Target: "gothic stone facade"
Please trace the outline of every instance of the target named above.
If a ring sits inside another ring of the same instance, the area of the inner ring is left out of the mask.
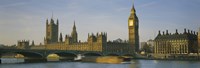
[[[107,33],[103,32],[97,33],[95,34],[91,33],[93,34],[88,34],[88,37],[87,42],[78,42],[78,34],[76,30],[76,28],[75,21],[74,23],[71,35],[65,35],[65,40],[63,41],[62,33],[60,33],[60,35],[59,42],[58,40],[56,44],[55,41],[51,42],[49,41],[48,43],[46,39],[44,41],[45,45],[44,46],[40,46],[41,48],[39,49],[44,48],[50,50],[63,50],[80,51],[88,51],[99,52],[103,52],[109,54],[109,53],[112,54],[119,54],[117,55],[128,54],[132,55],[134,54],[134,50],[133,48],[135,47],[131,46],[128,42],[107,42]],[[33,46],[33,47],[30,48],[35,49],[39,47]],[[47,33],[49,33],[48,31],[49,29],[47,29]],[[45,37],[48,37],[48,34],[46,34],[47,36]],[[54,29],[53,27],[51,28],[50,29]],[[52,19],[51,19],[52,21],[54,20]],[[55,36],[57,34],[56,32]],[[53,24],[55,23],[50,23]],[[56,39],[58,38],[53,38]],[[57,29],[56,27],[55,29]]]
[[[19,49],[28,49],[29,47],[29,40],[19,40],[17,43],[18,46],[16,47]]]
[[[139,28],[139,20],[136,14],[136,9],[135,11],[134,5],[131,10],[131,13],[129,17],[128,22],[129,36],[129,41],[130,45],[134,47],[135,52],[139,52],[139,30],[138,32]]]
[[[138,32],[139,24],[138,18],[136,15],[135,9],[133,5],[130,16],[128,20],[129,38],[129,42],[107,42],[107,33],[103,32],[97,33],[95,35],[93,34],[88,34],[88,37],[87,42],[79,42],[78,39],[78,34],[76,30],[75,21],[73,27],[71,34],[72,35],[65,35],[64,39],[63,41],[62,33],[60,33],[60,37],[58,40],[58,28],[59,24],[58,19],[56,24],[53,19],[50,20],[50,24],[47,19],[46,22],[46,36],[44,39],[44,45],[36,46],[31,46],[31,49],[40,49],[57,50],[63,50],[80,51],[88,51],[97,52],[101,52],[109,54],[109,53],[114,54],[122,55],[123,54],[129,54],[134,55],[135,53],[135,51],[139,51],[139,36]]]
[[[57,19],[57,24],[55,24],[53,19],[51,19],[49,24],[48,20],[46,20],[46,38],[44,38],[45,43],[44,41],[45,44],[57,43],[58,41],[58,30],[59,26],[58,28],[59,24],[58,20]]]
[[[198,48],[197,41],[197,34],[195,32],[191,31],[190,33],[189,29],[187,33],[185,28],[184,31],[184,33],[180,34],[182,33],[178,33],[177,29],[176,32],[177,33],[171,34],[171,33],[169,34],[167,29],[166,34],[163,32],[162,36],[159,30],[159,33],[155,39],[154,42],[155,40],[154,52],[155,56],[161,55],[159,56],[165,56],[165,58],[169,56],[176,55],[186,55],[192,53],[197,53]]]

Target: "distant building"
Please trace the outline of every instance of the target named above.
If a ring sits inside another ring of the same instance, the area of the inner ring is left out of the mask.
[[[153,49],[152,45],[153,46],[154,45],[150,44],[150,41],[152,42],[152,40],[150,40],[149,42],[149,40],[146,42],[141,42],[141,47],[140,51],[143,52],[148,53],[152,53]]]
[[[29,44],[29,40],[19,40],[17,44],[17,48],[20,49],[29,49],[30,45]]]
[[[154,40],[151,39],[147,41],[147,45],[149,45],[153,47],[155,45],[154,42],[155,44]]]
[[[73,27],[71,34],[72,35],[66,35],[65,38],[65,44],[67,44],[78,43],[78,34],[76,30],[76,28],[75,21]],[[60,41],[62,41],[61,38],[62,38],[62,34],[60,34]]]
[[[0,48],[4,47],[5,45],[4,44],[0,44]]]
[[[155,44],[154,40],[151,39],[147,41],[147,45],[149,46],[151,54],[154,50],[154,46]]]
[[[140,50],[143,49],[144,46],[147,45],[147,42],[141,42],[140,45]]]
[[[31,46],[34,46],[35,45],[34,41],[32,41]]]
[[[49,23],[47,18],[46,23],[46,38],[44,38],[44,43],[46,44],[57,43],[58,41],[58,31],[59,25],[58,27],[59,23],[58,19],[56,25],[54,21],[51,17],[50,23]]]
[[[200,29],[199,27],[198,36],[198,42],[199,54],[200,52]]]
[[[176,55],[186,55],[192,53],[197,53],[198,48],[197,41],[197,34],[193,31],[188,30],[188,31],[187,33],[185,28],[184,31],[185,32],[181,34],[180,32],[179,34],[177,29],[176,32],[174,34],[168,33],[168,29],[165,34],[165,32],[164,31],[162,35],[160,32],[160,30],[157,36],[154,41],[155,41],[154,52],[155,56],[164,56],[165,58]]]

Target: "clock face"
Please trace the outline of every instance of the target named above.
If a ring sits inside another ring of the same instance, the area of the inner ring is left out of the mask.
[[[129,20],[129,26],[133,26],[133,20]]]

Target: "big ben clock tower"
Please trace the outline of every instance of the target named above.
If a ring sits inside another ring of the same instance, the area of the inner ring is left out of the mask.
[[[128,22],[129,36],[129,44],[133,47],[135,52],[138,52],[139,50],[139,34],[138,29],[139,31],[139,21],[137,15],[136,17],[136,12],[134,6],[132,6],[131,13],[129,17]]]

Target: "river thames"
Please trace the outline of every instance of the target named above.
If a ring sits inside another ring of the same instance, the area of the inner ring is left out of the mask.
[[[200,61],[176,61],[160,60],[133,60],[132,63],[128,64],[110,64],[94,63],[78,62],[53,62],[37,63],[4,63],[0,64],[0,68],[200,68]]]

